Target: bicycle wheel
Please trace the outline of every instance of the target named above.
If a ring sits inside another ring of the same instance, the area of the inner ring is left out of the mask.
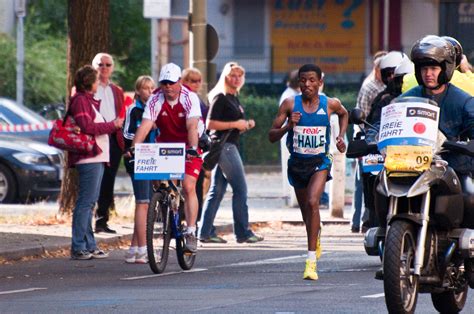
[[[180,266],[183,270],[190,270],[193,266],[195,261],[196,255],[195,253],[190,253],[185,251],[185,242],[184,235],[179,236],[181,237],[176,238],[176,250],[178,262]],[[181,225],[181,229],[183,229],[182,227]]]
[[[176,250],[178,262],[180,266],[183,270],[189,270],[193,267],[195,260],[196,254],[190,253],[185,250],[185,241],[183,232],[185,229],[184,222],[185,218],[184,211],[184,199],[182,199],[180,203],[179,212],[179,216],[180,226],[178,226],[181,236],[176,238]]]
[[[167,218],[168,210],[167,205],[165,209],[160,203],[164,196],[161,192],[155,192],[152,197],[151,201],[148,208],[147,217],[146,235],[148,259],[151,270],[155,273],[162,273],[166,268],[169,252],[169,247],[171,234],[170,229],[170,222]]]

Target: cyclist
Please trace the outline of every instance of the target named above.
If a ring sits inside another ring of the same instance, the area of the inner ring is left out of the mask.
[[[132,149],[135,144],[143,142],[155,123],[159,130],[159,134],[156,138],[156,143],[161,143],[165,142],[186,143],[186,153],[185,174],[183,182],[183,194],[185,201],[184,209],[187,228],[184,233],[185,237],[185,251],[192,253],[197,252],[196,225],[198,206],[198,201],[195,188],[202,164],[201,151],[198,147],[198,123],[201,117],[200,103],[197,94],[191,91],[181,84],[181,68],[172,62],[163,66],[160,72],[159,81],[160,86],[149,99],[145,108],[141,125],[138,129],[132,144]]]

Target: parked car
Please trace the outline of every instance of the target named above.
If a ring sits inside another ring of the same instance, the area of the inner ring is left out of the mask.
[[[49,121],[37,113],[26,107],[18,104],[12,100],[0,97],[0,134],[11,134],[18,136],[40,141],[40,142],[47,143],[49,132],[52,126],[52,121]]]
[[[0,134],[0,203],[8,203],[29,202],[42,199],[55,200],[59,194],[60,191],[64,168],[63,154],[60,150],[43,143],[15,136],[9,136]]]

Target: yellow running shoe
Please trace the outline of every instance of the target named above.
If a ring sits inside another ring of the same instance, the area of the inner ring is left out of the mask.
[[[303,279],[308,280],[318,280],[318,276],[316,271],[317,269],[316,261],[312,261],[308,259],[306,261],[306,265],[303,277]]]
[[[316,249],[316,256],[317,260],[319,260],[321,256],[322,252],[321,239],[321,227],[317,238]]]

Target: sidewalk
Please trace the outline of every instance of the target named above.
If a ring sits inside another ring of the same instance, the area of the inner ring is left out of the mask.
[[[33,225],[0,223],[0,261],[21,259],[23,257],[44,255],[59,250],[69,250],[71,239],[71,228],[70,223],[51,224],[46,221],[42,223]],[[267,173],[248,173],[247,178],[249,193],[248,203],[249,207],[249,219],[253,228],[258,228],[275,222],[302,223],[301,214],[299,208],[290,208],[285,205],[285,199],[281,197],[281,178],[279,173],[275,172]],[[43,220],[55,215],[58,208],[57,204],[51,203],[42,203],[31,205],[0,205],[0,221],[8,221],[8,217],[17,216],[34,217],[36,222]],[[134,200],[132,196],[130,179],[126,177],[117,177],[116,192],[118,196],[116,202],[118,216],[133,217]],[[231,198],[232,194],[229,188],[218,212],[215,222],[218,233],[227,234],[232,232],[232,219]],[[119,225],[112,220],[111,226],[118,231],[116,235],[100,233],[95,235],[98,244],[111,244],[130,239],[133,232],[133,224],[129,222]],[[330,209],[321,209],[322,224],[336,223],[349,224],[351,206],[346,204],[344,211],[344,218],[336,218],[330,217]]]

